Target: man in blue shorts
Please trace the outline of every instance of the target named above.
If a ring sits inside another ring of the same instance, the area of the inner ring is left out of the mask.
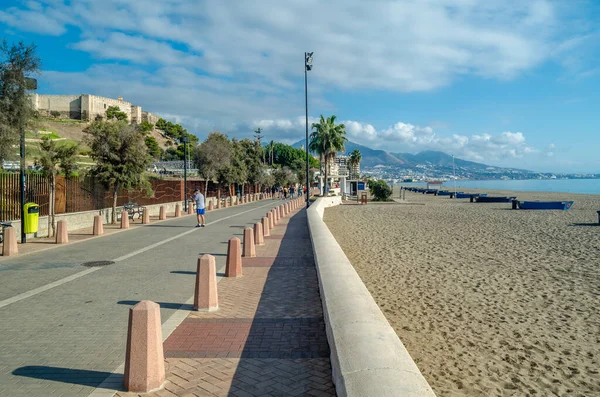
[[[203,194],[197,189],[195,189],[193,197],[192,195],[192,200],[195,201],[196,205],[197,223],[196,227],[205,227],[205,198]]]

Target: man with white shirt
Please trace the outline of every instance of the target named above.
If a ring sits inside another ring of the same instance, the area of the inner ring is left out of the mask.
[[[203,194],[197,189],[196,189],[193,196],[191,198],[195,203],[196,205],[197,223],[196,227],[205,227],[205,198]]]

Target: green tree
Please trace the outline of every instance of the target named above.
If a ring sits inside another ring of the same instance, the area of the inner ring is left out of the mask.
[[[231,162],[232,146],[227,136],[219,132],[211,132],[208,136],[200,145],[196,147],[194,155],[194,161],[201,177],[205,179],[205,195],[206,197],[208,186],[208,182],[217,180],[220,171],[225,168],[229,167]],[[220,196],[220,188],[219,190],[219,198]]]
[[[221,168],[218,173],[218,177],[219,183],[228,185],[230,193],[233,184],[244,184],[247,180],[247,169],[245,159],[245,152],[242,143],[234,138],[231,142],[231,156],[229,165]]]
[[[36,45],[27,45],[22,42],[10,46],[5,39],[0,44],[0,162],[14,155],[13,146],[18,143],[20,132],[33,122],[36,113],[34,105],[28,95],[27,91],[32,88],[29,83],[28,76],[39,74],[40,60],[36,53]]]
[[[359,166],[360,162],[362,158],[360,151],[356,149],[350,154],[349,158],[350,172],[350,178],[353,179],[353,177],[357,178],[360,176],[358,175],[354,175],[354,169]]]
[[[139,128],[143,133],[147,133],[153,130],[154,129],[154,125],[148,121],[146,119],[139,124]]]
[[[163,153],[163,151],[156,140],[153,136],[150,135],[145,137],[145,144],[148,150],[148,153],[155,159],[159,159]]]
[[[150,163],[151,159],[147,152],[147,148],[144,142],[142,133],[134,126],[129,125],[124,121],[95,121],[84,130],[88,135],[87,139],[88,145],[91,149],[91,157],[96,163],[91,172],[95,179],[113,192],[112,224],[116,223],[116,210],[118,194],[121,189],[137,189],[148,186],[144,173]]]
[[[312,126],[313,131],[310,137],[309,150],[317,153],[324,162],[325,194],[327,194],[328,188],[328,165],[330,161],[334,159],[337,152],[343,151],[347,140],[345,128],[344,124],[335,124],[336,116],[333,115],[326,119],[321,114],[319,123],[313,123]]]
[[[264,153],[264,151],[262,145],[262,139],[264,136],[260,127],[256,130],[254,131],[254,135],[257,141],[258,141],[258,145],[261,150],[260,149],[260,153],[262,160],[263,164],[265,162]]]
[[[264,172],[263,161],[263,150],[262,146],[258,140],[252,141],[249,139],[244,139],[240,141],[243,151],[246,172],[247,182],[254,185],[258,185],[262,184],[262,176]],[[242,194],[244,193],[242,189]]]
[[[117,106],[109,106],[106,111],[105,113],[108,120],[116,120],[123,121],[127,120],[127,115],[125,112],[121,111],[119,107]]]
[[[288,167],[282,167],[280,168],[276,168],[272,173],[274,180],[276,186],[286,186],[297,182],[296,176],[292,170]]]
[[[368,181],[368,185],[374,197],[373,201],[388,201],[392,194],[392,189],[385,181],[381,180],[374,181],[373,180]]]
[[[43,136],[39,145],[40,147],[39,163],[42,169],[42,173],[49,179],[50,190],[49,205],[48,230],[48,237],[55,236],[55,203],[56,181],[56,176],[59,170],[64,172],[66,178],[69,178],[73,172],[75,164],[75,156],[78,151],[78,145],[60,144],[53,140],[48,136]]]
[[[274,164],[274,148],[275,142],[272,140],[271,140],[268,147],[269,153],[270,165],[273,166]]]

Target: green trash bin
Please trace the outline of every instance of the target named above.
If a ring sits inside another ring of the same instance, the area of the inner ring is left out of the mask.
[[[24,223],[24,228],[25,234],[33,234],[38,232],[39,216],[39,205],[34,203],[27,203],[24,207],[25,216]]]

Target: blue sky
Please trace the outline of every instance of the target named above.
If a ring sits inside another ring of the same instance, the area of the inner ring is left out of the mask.
[[[43,64],[39,92],[59,94],[89,93],[124,99],[181,124],[201,138],[214,129],[239,137],[248,136],[260,125],[268,138],[293,143],[304,136],[303,52],[314,51],[314,68],[309,74],[309,117],[334,114],[346,125],[349,138],[357,143],[394,152],[440,150],[467,159],[492,164],[554,172],[600,172],[600,1],[590,0],[379,0],[365,1],[271,0],[210,2],[199,0],[3,0],[0,5],[0,28],[3,38],[37,43]]]

